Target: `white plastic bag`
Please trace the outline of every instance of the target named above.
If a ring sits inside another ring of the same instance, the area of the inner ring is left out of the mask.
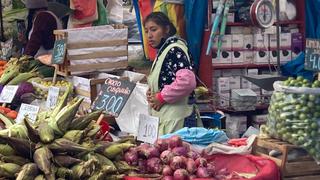
[[[148,108],[148,104],[146,96],[146,93],[148,89],[148,85],[139,83],[137,83],[136,86],[133,91],[124,107],[116,120],[117,124],[118,124],[121,131],[129,133],[137,136],[137,132],[139,123],[139,114],[149,114]]]

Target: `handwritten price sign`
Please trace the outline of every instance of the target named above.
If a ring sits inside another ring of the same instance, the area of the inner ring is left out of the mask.
[[[318,72],[320,71],[320,39],[307,39],[306,41],[306,45],[305,62],[305,69],[313,71]]]
[[[52,86],[50,87],[49,88],[48,95],[46,103],[46,107],[49,108],[54,108],[56,105],[58,100],[59,94],[59,88],[57,87]]]
[[[159,119],[158,117],[155,117],[143,114],[140,114],[139,116],[139,120],[138,133],[137,140],[152,144],[158,139],[158,135]]]
[[[93,104],[93,109],[96,110],[103,110],[110,114],[114,116],[118,116],[123,108],[129,97],[135,87],[136,84],[126,80],[123,80],[115,78],[107,78],[104,85],[103,85],[99,94]]]
[[[39,111],[39,106],[36,106],[22,103],[16,120],[18,123],[22,122],[25,117],[28,117],[29,121],[30,119],[33,124],[36,121],[37,115]]]
[[[60,40],[56,40],[54,46],[52,58],[52,64],[61,64],[65,61],[64,60],[66,53],[67,40],[65,39],[58,39]]]
[[[8,85],[4,86],[4,87],[0,95],[0,102],[3,103],[11,103],[14,98],[15,95],[18,89],[18,86],[12,85]]]

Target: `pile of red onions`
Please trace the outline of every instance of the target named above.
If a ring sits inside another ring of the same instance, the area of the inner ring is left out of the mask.
[[[200,154],[195,151],[191,150],[190,145],[182,140],[179,136],[173,136],[167,139],[158,139],[154,146],[146,144],[143,144],[137,147],[129,149],[124,155],[124,160],[129,164],[133,166],[138,166],[140,173],[145,173],[160,174],[164,177],[162,179],[168,180],[172,179],[177,180],[187,180],[195,178],[202,178],[213,177],[216,175],[215,168],[214,164],[201,157]]]

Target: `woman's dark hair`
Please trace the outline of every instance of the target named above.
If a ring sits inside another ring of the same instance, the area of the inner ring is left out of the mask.
[[[169,34],[167,35],[171,36],[175,35],[177,32],[176,28],[175,27],[169,19],[164,13],[160,12],[153,12],[149,14],[144,21],[143,25],[144,23],[144,26],[147,22],[152,21],[163,28],[165,28],[169,27]]]

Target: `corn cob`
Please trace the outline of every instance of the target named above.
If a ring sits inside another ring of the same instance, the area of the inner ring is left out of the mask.
[[[77,164],[83,162],[79,159],[74,158],[70,156],[64,155],[59,155],[54,157],[54,161],[58,166],[63,167],[69,167],[75,164]]]
[[[34,180],[35,178],[38,174],[38,168],[36,164],[32,163],[28,163],[28,164],[23,165],[21,170],[18,174],[16,180]]]
[[[67,179],[72,179],[73,177],[73,171],[69,169],[62,167],[61,167],[57,169],[56,176],[60,178]]]
[[[75,153],[88,152],[91,150],[86,148],[85,148],[80,145],[73,142],[69,140],[62,138],[60,138],[55,140],[48,146],[50,150],[51,150],[55,153]]]
[[[107,158],[112,159],[116,158],[117,155],[121,154],[125,151],[131,147],[133,147],[136,145],[127,143],[123,143],[117,144],[115,143],[113,144],[98,148],[98,151],[102,151],[102,154],[107,157]]]
[[[0,80],[0,84],[4,85],[13,78],[17,76],[19,73],[20,68],[21,66],[17,63],[15,64],[14,64],[6,68],[3,74],[1,75]]]
[[[96,147],[96,146],[92,139],[88,138],[84,140],[81,145],[82,146],[88,149],[92,149]]]
[[[101,127],[101,126],[95,123],[93,123],[91,127],[90,126],[90,130],[86,133],[87,138],[88,137],[94,138],[92,137],[96,136],[96,134],[100,131]]]
[[[52,152],[46,147],[45,146],[36,150],[33,157],[34,161],[37,165],[40,170],[46,175],[48,175],[52,173],[51,168],[51,160],[53,156]]]
[[[52,112],[51,115],[52,118],[55,118],[57,114],[61,111],[61,109],[67,105],[67,100],[69,95],[72,91],[72,87],[70,84],[68,87],[67,85],[67,90],[66,90],[61,98],[61,99],[56,106]]]
[[[117,170],[117,169],[113,162],[104,156],[97,153],[95,155],[98,159],[99,164],[103,167],[104,166],[110,167],[109,170],[111,173],[114,172],[118,171]]]
[[[114,163],[119,173],[124,173],[128,171],[139,170],[137,167],[131,166],[126,162],[124,161],[118,161]]]
[[[94,112],[88,114],[88,115],[80,117],[75,119],[71,122],[70,129],[77,130],[82,130],[86,128],[93,120],[97,120],[101,114],[103,112],[101,111],[96,111]]]
[[[25,126],[21,124],[13,124],[15,125],[11,126],[7,129],[1,130],[0,133],[1,136],[13,137],[23,139],[28,139],[28,135],[27,130]]]
[[[13,178],[15,178],[15,174],[19,172],[21,168],[22,167],[16,164],[10,163],[5,163],[0,165],[0,177]]]
[[[80,143],[80,142],[84,136],[84,131],[82,130],[69,130],[71,131],[67,131],[63,137],[64,138],[69,140],[75,143]]]
[[[5,156],[15,155],[15,151],[10,145],[6,144],[0,144],[0,154],[4,155]]]
[[[36,77],[37,75],[38,74],[34,71],[29,72],[21,73],[20,73],[7,83],[7,85],[17,85],[22,82],[24,82],[33,77]]]
[[[27,127],[28,136],[31,141],[35,143],[38,143],[40,140],[39,132],[34,128],[32,126],[26,118],[24,118],[24,122],[26,129]]]
[[[74,179],[86,179],[94,172],[95,168],[95,163],[97,163],[93,160],[91,159],[89,160],[76,165],[71,168],[73,172],[73,175]]]
[[[44,175],[41,174],[41,175],[36,176],[35,179],[36,180],[46,180],[44,176]]]
[[[33,153],[35,149],[35,144],[27,140],[21,139],[10,137],[0,136],[0,140],[2,140],[9,144],[12,147],[14,147],[15,151],[22,156],[27,158],[31,158]]]
[[[12,163],[22,166],[30,162],[29,160],[20,156],[10,155],[11,156],[0,155],[1,162],[2,161],[6,163]]]
[[[55,138],[53,129],[46,123],[41,123],[38,128],[40,139],[43,143],[49,143],[53,141],[54,139]]]

